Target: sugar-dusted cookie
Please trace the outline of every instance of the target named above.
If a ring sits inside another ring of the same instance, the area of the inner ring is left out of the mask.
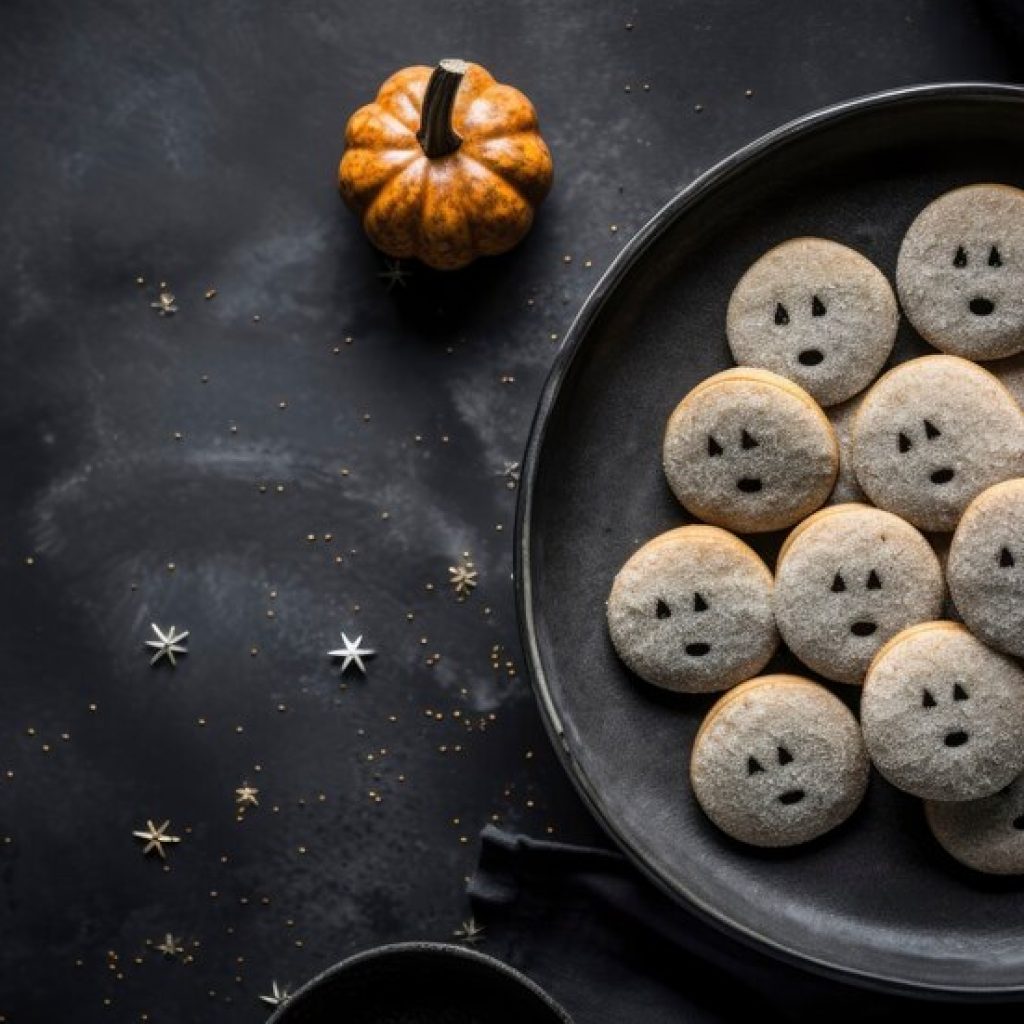
[[[929,801],[925,804],[926,817],[933,835],[949,854],[964,865],[980,872],[1003,875],[1024,873],[1024,776],[1019,776],[1012,783],[990,796],[967,802]]]
[[[1020,406],[1024,409],[1024,354],[1020,354],[1014,357],[1007,358],[991,364],[988,368],[993,374],[1008,390]]]
[[[838,472],[838,447],[834,431],[820,407],[805,391],[781,376],[754,368],[733,368],[710,377],[688,393],[671,414],[664,437],[663,464],[667,479],[678,500],[697,518],[744,534],[786,528],[825,502]]]
[[[1016,478],[996,485],[984,491],[968,506],[954,534],[947,566],[947,574],[951,595],[958,611],[970,629],[985,642],[1009,654],[1024,658],[1024,478]]]
[[[772,574],[754,550],[726,531],[705,525],[691,525],[671,530],[652,539],[629,558],[614,580],[607,604],[608,627],[616,651],[629,668],[646,681],[674,691],[705,692],[725,689],[758,673],[773,655],[778,639],[771,608]]]
[[[962,801],[988,796],[1008,784],[1024,770],[1024,671],[1009,658],[987,647],[963,626],[946,620],[915,625],[894,637],[878,652],[868,671],[862,692],[861,722],[868,751],[878,770],[897,787],[927,800]]]
[[[869,506],[850,503],[823,508],[793,529],[780,551],[773,602],[778,628],[789,649],[813,670],[830,679],[860,684],[875,653],[886,641],[910,625],[939,617],[943,606],[944,588],[940,564],[930,544],[915,528],[897,516]]]
[[[885,373],[866,394],[854,419],[851,454],[854,471],[865,493],[877,505],[899,515],[926,531],[952,531],[968,503],[985,488],[1008,478],[1024,475],[1024,413],[1003,385],[983,368],[955,356],[934,355],[910,360]]]
[[[912,223],[901,245],[897,268],[897,284],[904,311],[920,335],[944,352],[978,360],[996,359],[1024,351],[1024,191],[1004,184],[976,184],[945,193],[927,206]]]
[[[840,462],[838,476],[832,492],[829,497],[827,504],[838,504],[850,502],[865,502],[866,497],[853,472],[850,455],[853,423],[860,404],[861,395],[829,408],[828,414],[837,438],[840,454]]]
[[[727,334],[731,350],[738,364],[764,368],[797,382],[825,407],[840,402],[866,387],[877,376],[892,350],[899,322],[898,304],[887,279],[871,261],[849,247],[821,238],[803,237],[789,240],[766,252],[747,270],[732,293],[727,312]]]
[[[841,823],[856,809],[864,794],[870,770],[857,720],[842,702],[822,686],[794,675],[769,675],[750,680],[726,694],[712,707],[695,738],[689,770],[694,793],[703,810],[720,829],[739,841],[762,847],[783,847],[809,841]]]

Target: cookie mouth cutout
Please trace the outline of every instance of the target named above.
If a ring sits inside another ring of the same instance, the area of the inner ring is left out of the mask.
[[[810,348],[801,351],[798,355],[798,361],[805,366],[815,366],[821,363],[824,359],[824,354],[820,349],[814,348]]]
[[[994,302],[984,297],[976,297],[971,299],[968,305],[971,312],[978,316],[987,316],[994,312],[995,306]]]
[[[1024,831],[1024,813],[1015,818],[1012,823],[1012,827],[1016,830],[1020,831]]]
[[[949,482],[955,477],[955,470],[949,467],[945,467],[935,471],[930,475],[930,479],[933,484],[941,485]]]
[[[860,637],[868,637],[875,633],[877,628],[877,624],[871,621],[862,620],[854,622],[850,628],[850,632],[854,635]]]
[[[778,796],[778,801],[784,805],[790,806],[798,803],[802,801],[806,795],[804,790],[800,789],[786,790]]]
[[[968,740],[968,733],[962,730],[958,730],[947,733],[944,739],[945,745],[949,747],[958,747],[964,745]]]
[[[760,478],[743,477],[738,480],[736,485],[739,490],[744,493],[756,493],[762,491],[762,482]]]
[[[703,642],[686,644],[685,651],[688,656],[695,657],[702,657],[708,654],[711,649],[711,644]]]

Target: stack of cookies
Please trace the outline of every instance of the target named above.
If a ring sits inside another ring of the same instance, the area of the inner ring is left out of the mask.
[[[662,452],[667,484],[697,522],[652,538],[627,561],[612,583],[607,612],[611,641],[627,668],[650,684],[688,694],[728,691],[711,707],[695,738],[689,767],[694,796],[713,823],[736,840],[767,848],[814,840],[849,817],[864,797],[872,763],[890,784],[923,799],[931,832],[951,855],[979,872],[1024,874],[1024,603],[1024,410],[995,375],[980,364],[1024,353],[1024,190],[985,183],[961,188],[937,198],[914,219],[901,245],[896,274],[899,304],[884,274],[862,255],[833,240],[794,238],[763,254],[739,281],[729,302],[726,330],[738,366],[704,380],[683,398],[668,419]],[[799,675],[762,674],[781,643],[819,679],[861,687],[858,719],[825,684]],[[899,327],[900,307],[920,336],[942,352],[906,361],[883,373]],[[787,530],[773,571],[741,535]]]

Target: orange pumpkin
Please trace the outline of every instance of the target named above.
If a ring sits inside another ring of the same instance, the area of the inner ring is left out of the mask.
[[[344,199],[359,214],[368,237],[379,248],[394,258],[415,257],[437,269],[458,269],[479,256],[503,253],[517,244],[530,229],[536,208],[549,190],[553,171],[550,153],[540,135],[534,109],[527,97],[511,86],[497,83],[483,67],[460,60],[443,60],[436,69],[418,65],[398,71],[382,85],[374,102],[355,111],[346,128],[346,148],[339,167],[339,188]]]

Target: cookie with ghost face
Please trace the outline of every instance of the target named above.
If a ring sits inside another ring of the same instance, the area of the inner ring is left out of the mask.
[[[862,390],[877,376],[893,348],[899,321],[898,303],[886,278],[873,263],[855,251],[834,241],[804,236],[784,242],[760,257],[741,278],[731,297],[727,313],[727,340],[738,364],[764,368],[797,382],[824,406],[835,404]]]
[[[970,629],[985,642],[1009,654],[1024,658],[1024,479],[1017,478],[996,485],[983,492],[968,506],[953,537],[947,567],[947,574],[951,595],[958,611]]]
[[[940,350],[975,360],[997,359],[1024,351],[1024,191],[1007,185],[979,184],[950,191],[932,202],[915,218],[901,245],[897,267],[897,286],[905,314],[920,334]]]
[[[852,427],[860,402],[860,395],[852,399],[829,408],[828,415],[836,435],[839,447],[839,470],[835,485],[826,504],[837,504],[867,501],[864,493],[857,481],[851,465],[850,452],[852,441]]]
[[[1008,478],[1024,475],[1024,413],[1003,385],[982,367],[955,356],[933,355],[908,361],[885,373],[865,395],[854,419],[851,458],[858,482],[873,503],[903,517],[921,529],[941,532],[953,530],[968,503],[986,488]]]
[[[725,689],[758,673],[774,653],[778,639],[771,608],[772,576],[767,566],[751,548],[726,531],[701,524],[672,529],[648,542],[630,557],[614,580],[607,604],[607,619],[613,647],[627,666],[644,680],[667,689],[684,692],[705,692]]]
[[[1024,775],[1019,777],[993,795],[966,802],[925,802],[926,819],[933,835],[950,855],[966,866],[980,872],[999,875],[1024,874]]]
[[[914,625],[889,641],[877,654],[868,671],[862,692],[861,722],[869,755],[880,772],[898,788],[929,800],[946,801],[973,800],[993,794],[1024,771],[1024,671],[1009,658],[989,648],[958,623],[939,621]]]
[[[826,507],[793,529],[780,551],[773,602],[778,628],[789,649],[810,668],[831,680],[859,684],[876,652],[886,641],[910,625],[936,618],[942,612],[944,591],[941,567],[932,547],[915,528],[897,516],[869,506],[853,503]]]
[[[744,534],[786,528],[821,505],[830,493],[838,470],[838,446],[832,426],[818,405],[805,391],[781,376],[753,368],[733,368],[710,377],[688,393],[672,413],[667,426],[663,446],[663,469],[677,499],[697,518]]]
[[[699,730],[692,751],[690,774],[694,794],[706,814],[720,829],[741,842],[763,847],[783,847],[809,841],[837,826],[858,807],[866,788],[870,767],[857,722],[845,705],[825,688],[802,677],[790,675],[768,675],[751,680],[730,691],[713,706]]]

